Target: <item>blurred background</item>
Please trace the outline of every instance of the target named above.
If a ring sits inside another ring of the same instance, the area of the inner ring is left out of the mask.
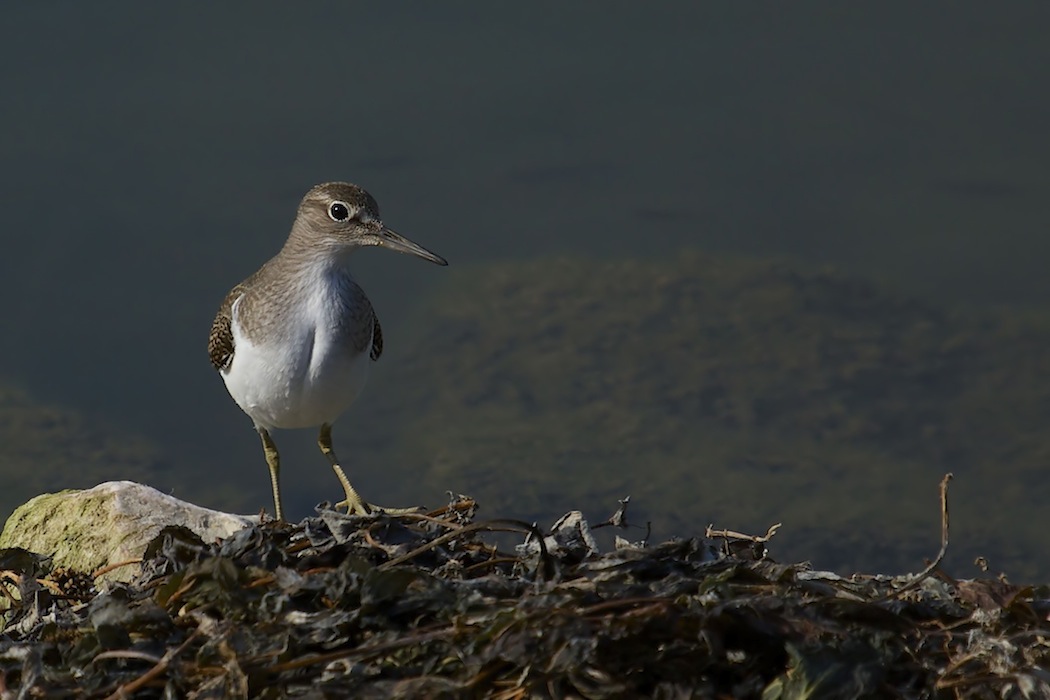
[[[572,507],[598,522],[632,494],[630,539],[696,535],[708,525],[758,533],[781,521],[772,556],[842,571],[915,572],[939,547],[938,481],[953,470],[951,575],[1046,580],[1050,394],[1050,235],[1050,57],[1048,4],[989,5],[969,0],[951,3],[808,4],[470,3],[255,3],[178,5],[39,3],[8,7],[0,34],[0,213],[3,223],[0,257],[0,517],[39,492],[129,477],[210,507],[253,512],[272,503],[258,439],[206,359],[206,334],[224,293],[281,248],[303,192],[327,179],[357,182],[377,197],[387,224],[449,259],[449,269],[381,251],[362,251],[354,269],[383,322],[387,348],[360,400],[335,427],[336,446],[357,487],[374,503],[442,505],[448,491],[476,496],[485,516],[517,517],[547,525]],[[298,518],[342,494],[310,431],[279,432],[287,515]],[[990,561],[989,575],[973,566],[978,554]]]

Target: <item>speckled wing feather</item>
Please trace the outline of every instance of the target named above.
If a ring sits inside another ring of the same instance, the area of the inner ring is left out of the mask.
[[[371,360],[376,361],[381,356],[383,349],[383,339],[381,327],[377,316],[373,315],[373,327],[372,346],[370,354]]]
[[[208,349],[210,360],[216,370],[228,369],[234,354],[234,341],[232,329],[232,306],[234,302],[243,292],[239,284],[225,298],[214,320],[209,334]]]

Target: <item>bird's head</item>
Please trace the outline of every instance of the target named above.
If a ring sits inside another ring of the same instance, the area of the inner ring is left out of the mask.
[[[376,201],[367,191],[357,185],[341,182],[331,182],[314,186],[301,201],[292,234],[307,240],[314,246],[320,244],[330,250],[345,252],[364,246],[380,246],[394,251],[413,255],[440,265],[447,265],[447,260],[409,240],[383,224]]]

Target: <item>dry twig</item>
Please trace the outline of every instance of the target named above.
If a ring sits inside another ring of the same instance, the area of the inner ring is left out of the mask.
[[[875,602],[883,602],[897,598],[903,593],[916,587],[939,567],[946,554],[949,542],[949,519],[947,493],[948,489],[948,484],[953,477],[953,473],[947,473],[942,479],[940,486],[941,525],[941,548],[935,559],[922,571],[906,584],[900,588],[888,594]]]

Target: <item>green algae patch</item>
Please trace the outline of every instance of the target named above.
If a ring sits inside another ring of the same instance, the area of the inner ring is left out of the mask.
[[[964,478],[956,492],[959,540],[945,567],[958,575],[981,575],[971,564],[981,554],[1014,579],[1050,580],[1050,563],[1029,553],[1045,549],[1044,505],[1050,498],[1050,480],[1045,478],[1050,432],[1046,428],[1050,389],[1050,313],[967,309],[929,303],[845,274],[783,262],[684,252],[670,260],[546,259],[451,266],[376,369],[362,421],[360,464],[394,463],[400,476],[383,497],[389,502],[418,502],[450,488],[467,491],[492,510],[547,523],[569,508],[600,509],[623,493],[632,493],[659,537],[697,533],[708,522],[719,521],[756,531],[775,519],[790,524],[778,543],[782,555],[841,572],[868,569],[905,570],[926,553],[914,534],[937,532],[921,494],[927,485],[949,470]]]
[[[172,466],[162,458],[159,448],[151,442],[95,417],[41,402],[23,390],[8,385],[5,378],[0,378],[0,507],[0,518],[8,517],[17,507],[36,495],[65,488],[87,488],[106,480],[125,479],[156,483],[171,474]],[[184,491],[193,490],[191,482]]]
[[[97,521],[97,515],[100,509],[100,499],[82,499],[77,509],[69,509],[67,496],[74,490],[67,490],[56,493],[39,495],[19,507],[8,519],[0,536],[0,548],[22,548],[30,546],[40,551],[48,551],[53,558],[62,562],[64,566],[81,571],[93,571],[108,558],[108,544],[105,537],[82,527],[83,522]]]

